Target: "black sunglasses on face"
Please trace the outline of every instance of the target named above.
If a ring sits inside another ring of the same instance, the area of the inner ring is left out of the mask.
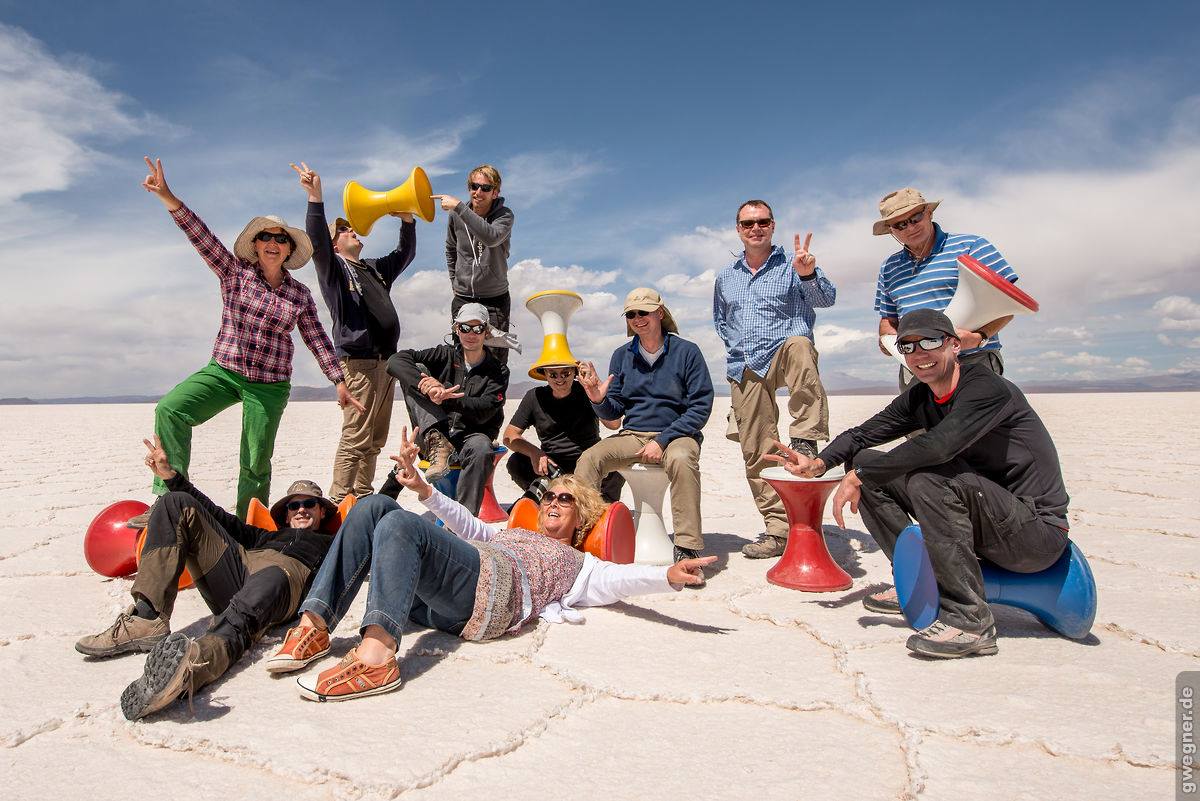
[[[541,498],[540,503],[547,506],[556,501],[561,505],[573,505],[576,501],[575,497],[570,493],[563,492],[563,493],[546,492]]]
[[[761,228],[769,228],[774,222],[773,218],[757,218],[755,219],[744,219],[738,220],[738,225],[745,230],[750,230],[756,225]]]
[[[936,350],[942,346],[946,337],[935,337],[933,338],[923,338],[916,342],[896,342],[896,350],[903,355],[914,353],[918,345],[923,351],[931,351]]]
[[[286,506],[287,510],[293,512],[300,510],[302,508],[307,509],[311,509],[317,506],[319,502],[314,498],[309,497],[301,500],[293,500],[288,502]]]
[[[552,369],[547,369],[543,371],[547,378],[554,380],[565,380],[574,378],[576,374],[575,368],[569,368],[565,369],[560,369],[556,370]]]
[[[926,212],[921,211],[909,218],[900,222],[892,224],[890,222],[888,227],[895,231],[901,231],[905,229],[909,226],[921,222]]]
[[[278,244],[293,244],[291,237],[285,233],[275,234],[265,231],[256,234],[255,241],[268,242],[272,240]]]
[[[465,333],[482,334],[486,329],[486,324],[476,324],[458,323],[457,328],[460,333]]]
[[[627,320],[631,320],[637,317],[645,317],[651,314],[653,312],[642,310],[638,310],[634,311],[628,311],[623,314]]]
[[[484,184],[469,182],[468,185],[469,189],[473,191],[477,190],[485,192],[491,192],[494,188],[494,184]]]

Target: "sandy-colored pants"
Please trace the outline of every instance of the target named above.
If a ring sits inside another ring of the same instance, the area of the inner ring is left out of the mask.
[[[700,502],[699,443],[693,437],[680,437],[671,441],[664,450],[662,464],[668,476],[670,489],[674,543],[678,547],[699,550],[703,549]],[[639,432],[623,430],[617,434],[601,440],[583,453],[576,467],[576,474],[582,481],[599,490],[601,478],[616,470],[629,467],[638,462],[636,455],[644,445],[654,439],[659,432]]]
[[[350,492],[360,499],[373,492],[373,483],[378,455],[387,442],[394,399],[395,379],[387,374],[387,359],[341,359],[349,392],[367,408],[365,414],[348,405],[343,410],[343,427],[335,455],[333,479],[329,499],[338,504]]]
[[[789,529],[784,507],[776,492],[759,476],[762,469],[775,465],[763,457],[772,450],[774,440],[779,439],[776,391],[785,386],[789,389],[788,409],[792,420],[789,426],[789,437],[823,441],[828,440],[828,399],[818,374],[818,354],[811,340],[801,335],[786,339],[773,358],[765,377],[760,377],[748,369],[744,369],[740,383],[731,381],[731,408],[746,466],[746,476],[757,507],[763,517],[767,534],[786,538]]]

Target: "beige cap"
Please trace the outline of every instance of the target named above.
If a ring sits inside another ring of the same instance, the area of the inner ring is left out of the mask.
[[[906,187],[883,196],[879,203],[880,220],[874,223],[872,233],[877,236],[889,233],[889,222],[902,218],[914,212],[919,208],[927,207],[930,214],[940,204],[940,200],[930,202],[925,200],[921,192],[911,187]]]
[[[661,308],[663,313],[662,324],[663,331],[678,333],[678,327],[673,317],[665,305],[660,295],[656,290],[642,287],[632,290],[626,297],[623,311],[652,311]],[[627,336],[633,336],[634,332],[627,322]]]

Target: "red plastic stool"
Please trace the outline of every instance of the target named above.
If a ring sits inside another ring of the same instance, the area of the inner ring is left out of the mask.
[[[508,514],[498,503],[493,488],[493,481],[496,467],[503,457],[508,453],[508,449],[502,446],[497,446],[493,451],[494,456],[493,469],[489,474],[486,482],[481,502],[478,518],[484,522],[492,523],[508,520]]]
[[[852,586],[852,578],[832,558],[825,543],[822,528],[823,510],[826,502],[843,476],[826,477],[807,479],[795,477],[781,467],[771,467],[761,471],[760,475],[779,495],[784,505],[789,523],[788,541],[784,552],[778,563],[767,572],[767,581],[778,586],[809,592],[830,592],[848,589]]]
[[[146,503],[135,500],[124,500],[109,505],[98,514],[87,528],[83,541],[84,556],[89,566],[100,575],[113,578],[127,576],[136,572],[135,545],[139,531],[127,528],[126,523],[134,517],[147,511],[149,507]]]

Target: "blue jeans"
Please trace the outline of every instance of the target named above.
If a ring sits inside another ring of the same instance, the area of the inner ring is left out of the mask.
[[[320,616],[332,631],[346,613],[369,573],[371,579],[360,633],[369,625],[380,625],[399,643],[405,620],[458,635],[472,615],[480,569],[479,552],[475,547],[446,530],[401,507],[391,498],[372,494],[356,504],[341,527],[312,584],[310,593],[298,610]]]

